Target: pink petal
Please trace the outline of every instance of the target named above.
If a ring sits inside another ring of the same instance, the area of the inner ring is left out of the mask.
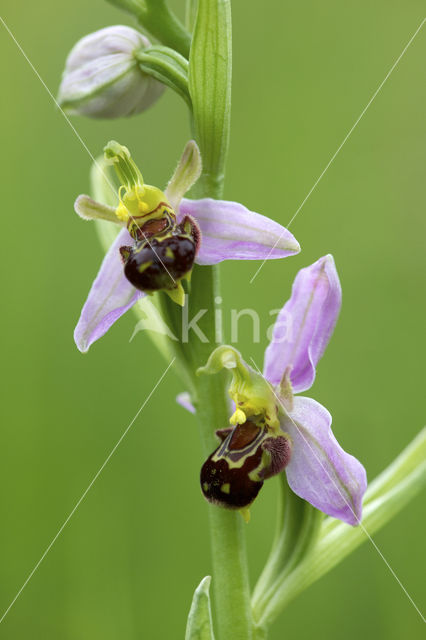
[[[328,255],[298,272],[293,285],[291,298],[285,304],[278,317],[274,328],[272,340],[265,352],[265,360],[264,375],[274,386],[279,384],[287,367],[291,366],[290,380],[295,393],[309,389],[314,382],[316,365],[322,356],[334,329],[341,308],[341,288],[333,257]]]
[[[193,217],[201,228],[202,240],[196,259],[197,264],[206,265],[215,264],[227,259],[240,260],[260,260],[280,258],[296,254],[300,251],[300,246],[292,234],[278,223],[260,214],[250,211],[239,203],[206,198],[201,200],[193,200],[183,199],[179,210],[179,221],[186,215]]]
[[[92,343],[104,335],[117,320],[145,294],[136,290],[124,276],[122,260],[118,249],[124,245],[132,245],[134,241],[129,234],[127,229],[123,229],[118,235],[105,257],[82,310],[80,318],[74,332],[74,338],[77,346],[81,352],[86,352]]]
[[[359,524],[362,516],[362,499],[367,486],[367,482],[365,469],[359,461],[340,447],[331,430],[331,416],[325,408],[313,399],[297,396],[294,400],[294,409],[281,423],[282,430],[290,436],[292,443],[292,452],[290,461],[285,470],[289,485],[294,492],[320,510],[331,516],[353,525]]]

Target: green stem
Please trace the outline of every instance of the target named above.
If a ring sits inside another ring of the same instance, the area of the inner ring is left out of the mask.
[[[177,51],[188,59],[191,42],[191,37],[189,33],[175,15],[169,8],[164,0],[144,0],[148,8],[140,16],[139,21],[143,27],[147,30],[163,44]]]
[[[216,626],[219,640],[250,640],[252,636],[252,625],[248,571],[246,557],[244,523],[239,512],[228,511],[209,504],[209,518],[213,568],[213,578],[212,585],[214,589]],[[203,453],[206,458],[219,445],[214,435],[216,429],[228,426],[229,416],[224,374],[211,376],[203,375],[196,379],[197,399],[197,419],[199,424]],[[209,344],[203,344],[196,339],[191,343],[194,365],[205,364],[215,339],[215,326],[214,301],[217,291],[216,268],[203,267],[196,270],[193,276],[193,285],[194,293],[190,298],[192,309],[209,308],[204,321],[198,324],[209,339]]]
[[[192,104],[192,129],[202,154],[203,170],[195,191],[198,197],[220,198],[223,194],[224,170],[229,140],[231,85],[231,27],[230,0],[199,0],[189,61],[189,88]],[[219,640],[252,640],[253,626],[250,604],[250,595],[243,520],[239,513],[208,505],[212,555],[216,629]],[[201,313],[197,325],[206,338],[204,342],[193,330],[188,335],[189,342],[175,350],[183,368],[195,370],[206,363],[211,352],[216,345],[218,314],[215,313],[215,300],[219,294],[218,267],[195,266],[192,273],[191,292],[187,301],[188,318],[192,319]],[[224,374],[212,376],[201,375],[194,380],[195,391],[193,395],[204,457],[208,456],[219,445],[214,432],[229,425],[228,404]],[[176,335],[183,335],[181,329],[182,316],[163,298],[163,311],[171,320]],[[152,26],[144,18],[143,25],[155,34]],[[164,43],[164,23],[162,22],[162,39]],[[158,5],[165,7],[163,0]],[[145,2],[149,9],[151,2]]]
[[[252,640],[252,619],[250,605],[250,594],[245,542],[244,521],[238,512],[228,511],[209,504],[209,524],[212,551],[214,600],[217,635],[219,640]],[[184,369],[194,371],[200,366],[205,364],[215,344],[216,328],[215,299],[219,293],[218,271],[217,267],[196,267],[193,272],[191,286],[192,292],[188,299],[188,318],[194,318],[199,311],[208,310],[197,323],[200,330],[207,338],[207,342],[203,342],[191,331],[188,344],[174,345],[176,356]],[[214,432],[218,429],[229,425],[228,398],[225,385],[226,380],[224,373],[212,376],[204,375],[195,378],[193,400],[197,411],[196,416],[199,425],[203,456],[207,457],[219,445]],[[164,295],[162,299],[162,311],[176,335],[182,335],[182,315],[177,306]]]
[[[188,59],[191,42],[191,35],[185,28],[175,15],[169,8],[165,0],[109,0],[110,3],[134,15],[142,27],[163,44],[175,50]]]
[[[201,151],[203,166],[202,174],[196,186],[196,196],[219,198],[223,195],[224,168],[228,147],[230,119],[231,53],[231,25],[229,0],[200,0],[190,56],[189,71],[189,85],[193,108],[192,129]],[[238,512],[227,511],[209,504],[209,517],[213,570],[212,584],[214,595],[216,629],[219,640],[252,640],[253,626],[250,605],[250,595],[243,520]],[[216,343],[218,315],[215,311],[215,300],[219,294],[218,267],[196,267],[192,270],[191,293],[188,300],[188,317],[192,320],[199,312],[206,311],[197,324],[208,341],[203,343],[192,331],[186,346],[186,361],[193,370],[205,364]],[[195,403],[204,457],[211,454],[218,444],[214,431],[229,425],[228,400],[225,387],[225,375],[203,376],[195,379]]]
[[[216,626],[218,638],[224,640],[231,638],[235,640],[248,640],[252,638],[252,626],[245,542],[245,537],[242,528],[246,526],[240,514],[209,505],[209,517],[213,567],[214,567],[213,578],[216,584],[214,592],[216,609]]]

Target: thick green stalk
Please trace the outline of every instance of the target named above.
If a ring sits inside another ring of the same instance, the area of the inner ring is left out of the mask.
[[[219,198],[223,195],[224,170],[229,141],[231,94],[231,19],[230,0],[199,0],[189,61],[189,88],[193,109],[192,127],[201,152],[203,163],[203,170],[196,189],[196,196]],[[238,512],[227,511],[209,504],[209,515],[213,568],[213,581],[216,628],[219,640],[251,640],[253,632],[243,519]],[[218,293],[217,267],[199,267],[194,270],[192,281],[192,293],[189,300],[192,318],[198,310],[208,309],[199,324],[209,341],[206,345],[196,337],[190,342],[192,362],[197,366],[204,365],[215,345],[218,318],[215,313],[215,299]],[[222,375],[209,376],[201,375],[196,382],[197,400],[197,415],[204,455],[208,456],[218,445],[214,432],[228,425],[228,402],[225,390],[225,381]]]
[[[228,511],[213,505],[209,505],[209,517],[213,567],[213,580],[216,628],[219,640],[249,640],[252,636],[252,626],[249,585],[244,532],[245,523],[238,512]],[[216,429],[228,426],[229,414],[224,375],[220,374],[212,376],[204,375],[197,378],[196,384],[197,400],[197,418],[199,425],[203,451],[205,458],[219,445],[214,435]],[[202,344],[196,337],[191,346],[194,365],[204,364],[214,345],[215,329],[214,299],[217,294],[215,268],[203,267],[195,270],[193,286],[194,294],[190,297],[192,310],[191,317],[197,309],[209,309],[199,326],[209,339],[209,344]]]
[[[211,541],[213,570],[212,585],[214,592],[214,606],[217,640],[252,640],[252,620],[250,604],[250,595],[244,531],[245,524],[239,512],[228,511],[209,504],[209,525]],[[188,299],[188,319],[194,318],[198,312],[206,310],[197,323],[199,329],[208,341],[203,343],[194,332],[190,331],[188,336],[189,342],[178,345],[174,344],[175,353],[183,368],[194,371],[199,367],[205,364],[215,345],[216,329],[215,298],[218,294],[218,267],[194,267],[191,285],[192,292]],[[219,445],[214,433],[218,429],[229,425],[229,405],[225,382],[225,374],[212,375],[202,375],[195,378],[193,400],[197,410],[196,415],[199,426],[203,454],[206,458]],[[176,305],[164,295],[162,309],[163,314],[176,335],[182,336],[182,313]]]
[[[190,55],[188,84],[193,110],[192,128],[202,156],[203,170],[195,191],[198,197],[221,198],[223,191],[224,169],[229,139],[231,83],[231,29],[230,0],[199,0]],[[217,640],[251,640],[253,631],[244,532],[245,524],[240,514],[209,505],[209,519],[212,551],[214,603]],[[190,295],[187,300],[187,316],[190,321],[199,315],[197,321],[198,333],[190,330],[186,341],[183,337],[181,310],[165,296],[162,297],[162,312],[174,333],[183,340],[179,345],[174,344],[173,348],[182,369],[190,372],[205,364],[216,343],[218,315],[215,311],[215,299],[219,294],[218,267],[195,266],[192,274]],[[196,414],[199,425],[203,454],[206,458],[219,445],[214,432],[228,425],[229,415],[224,375],[207,376],[203,375],[193,379],[192,399],[196,408]],[[153,26],[143,19],[144,26],[154,33]],[[146,3],[149,9],[152,3]],[[164,43],[164,31],[161,38]]]

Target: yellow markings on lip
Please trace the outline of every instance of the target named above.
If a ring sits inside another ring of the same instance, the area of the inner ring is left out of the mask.
[[[203,485],[203,489],[206,493],[207,492],[209,488],[209,484],[206,482],[204,482]]]
[[[141,273],[142,273],[151,266],[152,266],[153,262],[154,261],[150,261],[148,262],[141,264],[143,265],[138,266],[138,272]]]
[[[224,493],[229,495],[230,493],[230,483],[225,483],[220,487],[220,491]]]
[[[167,247],[165,253],[166,257],[170,258],[170,259],[174,258],[174,254],[171,248],[169,247]]]

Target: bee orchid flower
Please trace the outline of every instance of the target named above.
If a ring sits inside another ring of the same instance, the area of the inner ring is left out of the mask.
[[[190,141],[186,146],[176,170],[165,191],[145,183],[127,148],[113,141],[105,147],[105,159],[113,165],[121,184],[118,194],[118,204],[115,208],[95,201],[86,195],[78,196],[74,210],[84,219],[96,219],[105,220],[122,227],[106,255],[90,291],[74,333],[75,341],[80,351],[86,352],[92,343],[104,335],[113,324],[144,295],[163,289],[175,302],[182,305],[184,301],[183,279],[189,280],[193,264],[213,265],[225,260],[260,260],[286,257],[300,252],[300,245],[289,231],[269,218],[249,210],[240,203],[211,199],[191,200],[183,197],[201,174],[201,158],[196,142]]]
[[[235,411],[230,420],[232,426],[217,432],[221,443],[204,464],[201,473],[201,485],[204,496],[210,501],[224,507],[245,510],[257,495],[266,479],[285,470],[289,487],[299,496],[323,512],[352,525],[360,524],[362,509],[362,500],[367,485],[365,469],[357,459],[343,450],[331,431],[332,418],[328,410],[315,400],[294,394],[306,391],[313,385],[317,365],[333,332],[341,306],[341,289],[333,258],[328,255],[298,273],[294,282],[291,297],[278,315],[271,342],[266,350],[263,375],[246,364],[236,350],[227,346],[218,347],[212,354],[202,373],[215,373],[222,368],[230,369],[233,377],[229,393],[235,404]],[[180,397],[178,401],[189,409],[188,398]]]

